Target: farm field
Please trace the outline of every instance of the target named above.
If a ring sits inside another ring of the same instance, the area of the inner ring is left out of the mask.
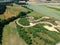
[[[32,4],[28,4],[27,7],[37,12],[47,16],[53,17],[60,20],[60,11],[56,11],[55,9],[48,8],[47,6],[43,5],[38,5]]]

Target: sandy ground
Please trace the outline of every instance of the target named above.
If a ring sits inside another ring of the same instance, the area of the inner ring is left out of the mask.
[[[44,28],[49,29],[47,30],[58,32],[54,27],[50,27],[47,25],[45,25]]]
[[[56,45],[60,45],[60,42],[56,44]]]

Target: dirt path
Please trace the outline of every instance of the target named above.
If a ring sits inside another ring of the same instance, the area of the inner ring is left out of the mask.
[[[53,27],[60,27],[59,25],[56,26],[51,23],[46,21],[34,23],[31,23],[34,25],[25,26],[21,24],[17,21],[19,21],[19,18],[16,22],[19,26],[26,27],[31,27],[36,25],[40,23],[49,24]],[[39,21],[40,19],[36,20],[33,21]]]

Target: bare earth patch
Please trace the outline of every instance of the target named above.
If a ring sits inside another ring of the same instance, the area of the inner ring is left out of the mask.
[[[55,31],[58,32],[54,27],[50,27],[47,25],[46,25],[43,27],[51,31]]]

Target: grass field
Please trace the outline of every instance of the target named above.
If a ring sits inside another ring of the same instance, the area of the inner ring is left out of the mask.
[[[27,7],[37,12],[47,16],[53,17],[60,20],[60,11],[57,11],[53,9],[47,7],[43,5],[32,5],[28,4]]]

